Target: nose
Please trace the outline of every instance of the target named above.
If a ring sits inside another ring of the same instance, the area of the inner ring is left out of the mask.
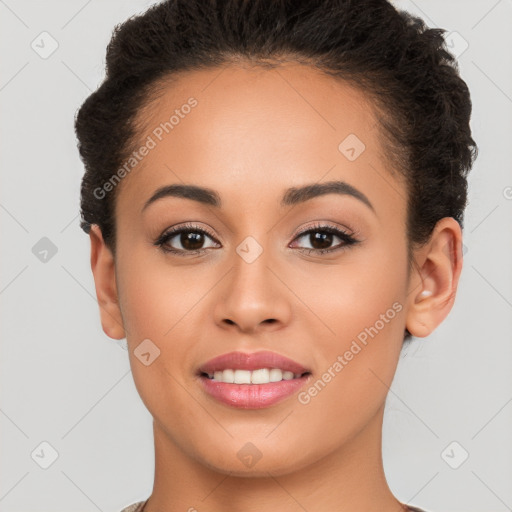
[[[288,324],[291,317],[290,293],[280,277],[276,265],[271,262],[264,251],[255,261],[249,262],[235,253],[233,260],[233,266],[221,282],[214,311],[215,323],[224,329],[236,329],[245,333],[254,333],[260,330],[277,330]]]

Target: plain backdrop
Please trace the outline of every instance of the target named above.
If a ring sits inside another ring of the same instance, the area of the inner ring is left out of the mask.
[[[153,4],[146,0],[46,0],[0,0],[1,73],[0,78],[1,179],[0,210],[2,261],[0,272],[1,342],[0,372],[1,408],[0,511],[5,512],[120,511],[122,507],[150,496],[153,480],[152,419],[135,390],[124,343],[111,340],[102,332],[89,259],[89,238],[79,227],[79,189],[83,168],[77,151],[73,125],[75,111],[104,78],[104,52],[114,26]],[[472,130],[480,152],[470,177],[470,192],[464,232],[464,265],[455,306],[446,321],[429,338],[415,339],[404,348],[387,403],[383,436],[384,467],[391,488],[399,499],[432,512],[501,512],[512,510],[512,57],[512,1],[402,0],[394,4],[422,17],[432,27],[446,28],[448,45],[458,56],[461,75],[471,90],[473,105]]]

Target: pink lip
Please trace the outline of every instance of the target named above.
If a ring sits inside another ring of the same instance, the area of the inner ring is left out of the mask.
[[[269,351],[262,351],[251,353],[247,353],[236,351],[221,355],[208,361],[199,367],[199,373],[212,373],[226,369],[233,369],[254,370],[264,368],[277,368],[297,374],[301,374],[311,371],[298,363],[277,353]]]
[[[281,401],[295,393],[311,379],[311,373],[298,378],[263,384],[243,384],[225,383],[212,380],[205,376],[200,377],[203,388],[208,394],[222,403],[233,407],[245,409],[259,409],[267,407]]]
[[[234,407],[246,409],[258,409],[267,407],[283,400],[296,392],[308,382],[311,376],[310,371],[298,363],[277,353],[268,351],[261,351],[255,353],[233,352],[225,354],[210,360],[203,364],[198,371],[203,388],[208,394],[222,403]],[[205,373],[212,374],[216,371],[227,369],[257,370],[261,368],[276,368],[302,375],[301,377],[264,384],[239,384],[218,382],[207,377]]]

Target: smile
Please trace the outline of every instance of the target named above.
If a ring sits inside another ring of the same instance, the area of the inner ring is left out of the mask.
[[[233,407],[247,409],[258,409],[271,406],[291,396],[297,392],[304,386],[311,376],[311,371],[300,364],[275,352],[264,351],[253,353],[233,352],[219,356],[206,362],[197,370],[203,390],[210,397],[226,405]]]

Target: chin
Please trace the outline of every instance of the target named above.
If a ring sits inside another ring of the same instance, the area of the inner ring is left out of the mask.
[[[216,472],[237,477],[258,477],[281,476],[289,474],[301,469],[316,460],[308,460],[303,453],[298,453],[297,446],[283,446],[283,450],[277,450],[269,446],[259,449],[248,441],[239,448],[223,445],[219,449],[220,453],[196,454],[196,460],[203,465]],[[316,459],[322,458],[320,453]]]
[[[282,461],[275,460],[263,462],[262,460],[258,461],[253,467],[245,467],[238,461],[231,460],[231,463],[220,465],[214,461],[207,461],[203,460],[203,464],[215,472],[241,478],[257,478],[273,476],[282,476],[293,472],[300,468],[284,464]]]

